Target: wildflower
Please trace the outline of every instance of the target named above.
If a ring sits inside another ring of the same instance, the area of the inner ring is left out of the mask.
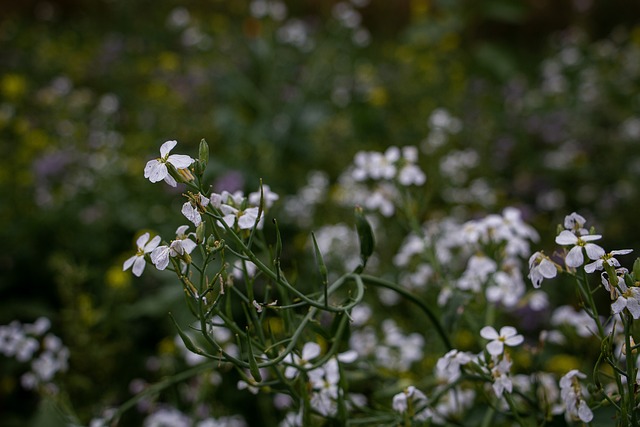
[[[435,373],[436,378],[449,384],[454,383],[461,376],[461,366],[466,364],[472,361],[472,355],[467,352],[462,352],[453,348],[436,362]]]
[[[262,185],[262,192],[260,191],[254,192],[249,194],[248,199],[250,204],[254,206],[259,206],[262,199],[264,205],[264,209],[267,210],[272,207],[275,202],[279,199],[279,195],[273,192],[268,185]]]
[[[619,314],[625,307],[630,312],[634,319],[640,318],[640,288],[633,286],[628,288],[622,279],[618,284],[619,289],[621,292],[616,300],[611,307],[614,314]]]
[[[577,370],[573,369],[561,378],[559,383],[561,396],[565,404],[566,408],[565,415],[570,419],[578,419],[588,424],[593,418],[593,413],[586,403],[583,397],[582,390],[579,380],[586,378],[586,375]]]
[[[413,386],[409,386],[404,390],[393,397],[392,404],[392,408],[399,413],[403,413],[409,410],[412,412],[417,408],[419,409],[426,406],[427,402],[427,398],[423,392]],[[429,416],[430,411],[426,407],[416,414],[416,420],[422,420]]]
[[[288,366],[285,370],[285,377],[290,379],[294,378],[297,374],[298,368],[301,367],[305,368],[310,366],[309,360],[311,360],[319,356],[321,351],[319,344],[312,342],[308,342],[303,346],[302,353],[301,357],[291,353],[284,359],[293,366]]]
[[[555,263],[549,259],[549,257],[540,252],[535,252],[529,259],[529,267],[530,271],[528,276],[532,282],[535,288],[539,288],[543,279],[549,279],[554,278],[557,274],[557,268]]]
[[[181,226],[176,231],[176,239],[171,242],[168,246],[166,245],[160,246],[154,249],[151,254],[151,260],[158,270],[164,270],[168,265],[170,257],[178,257],[176,256],[186,257],[195,249],[196,245],[185,233],[188,226]]]
[[[144,171],[144,177],[149,179],[153,183],[163,180],[173,187],[176,187],[176,181],[169,173],[166,163],[170,164],[178,170],[188,168],[195,160],[186,155],[179,155],[177,154],[169,155],[170,151],[177,145],[177,141],[172,140],[170,141],[166,141],[160,148],[160,153],[161,157],[147,162]]]
[[[518,331],[514,327],[508,326],[501,327],[499,334],[492,326],[486,326],[481,329],[480,334],[485,339],[491,340],[486,347],[487,351],[493,356],[498,356],[502,354],[504,350],[504,345],[512,346],[516,346],[520,344],[524,341],[524,337],[516,332]]]
[[[597,260],[605,255],[605,252],[603,248],[593,243],[588,243],[591,241],[600,239],[602,235],[584,235],[578,236],[567,230],[563,230],[555,239],[556,243],[562,245],[573,245],[568,254],[566,255],[565,262],[568,267],[578,267],[582,265],[584,260],[582,250],[583,247],[591,260]]]
[[[625,249],[623,250],[615,250],[605,254],[591,263],[587,264],[584,268],[587,273],[591,273],[597,270],[603,270],[605,263],[615,268],[620,267],[620,262],[613,256],[618,255],[624,255],[632,252],[632,249]]]
[[[491,374],[493,378],[493,382],[492,387],[497,397],[500,398],[505,391],[511,394],[513,387],[511,378],[509,375],[510,368],[512,363],[507,357],[505,357],[491,369]]]
[[[202,221],[201,212],[204,212],[205,208],[204,207],[209,204],[209,199],[202,194],[198,193],[198,195],[189,196],[193,199],[184,203],[181,211],[185,217],[193,223],[196,227],[199,226]]]
[[[572,214],[565,216],[564,225],[565,229],[573,232],[579,235],[584,235],[589,233],[584,227],[586,222],[585,218],[578,214],[574,212]]]
[[[223,220],[229,227],[233,227],[235,224],[240,229],[251,229],[258,221],[258,228],[260,228],[260,222],[262,219],[262,212],[259,222],[258,219],[259,208],[253,207],[241,210],[229,205],[221,204],[220,209],[224,215]]]
[[[145,259],[145,254],[152,252],[159,244],[161,240],[161,236],[156,236],[149,242],[150,235],[149,233],[145,233],[139,237],[136,242],[137,248],[137,253],[133,256],[127,259],[123,264],[123,272],[133,266],[132,271],[135,276],[140,277],[144,270],[146,264]]]

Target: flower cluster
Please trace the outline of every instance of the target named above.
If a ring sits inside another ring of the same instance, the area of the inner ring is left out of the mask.
[[[40,317],[33,323],[25,324],[15,321],[7,325],[0,326],[0,353],[7,357],[11,357],[22,363],[30,362],[30,370],[21,376],[21,384],[26,389],[35,389],[44,386],[49,393],[58,391],[53,381],[55,376],[58,372],[65,372],[68,368],[69,350],[63,344],[60,338],[49,332],[51,324],[48,318]]]

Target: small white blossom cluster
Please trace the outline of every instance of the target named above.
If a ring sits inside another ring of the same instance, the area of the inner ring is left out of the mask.
[[[359,151],[355,156],[353,165],[343,173],[339,179],[340,186],[339,197],[339,203],[351,206],[359,205],[369,210],[378,211],[385,217],[389,217],[393,215],[400,200],[400,192],[397,185],[402,187],[423,185],[426,181],[426,176],[417,165],[418,151],[416,147],[408,146],[400,148],[392,146],[383,153],[371,151]],[[371,183],[373,188],[368,187],[367,183]]]
[[[475,294],[484,293],[488,301],[508,307],[515,307],[523,298],[526,288],[520,269],[521,260],[529,254],[529,242],[538,240],[538,236],[534,229],[523,221],[519,210],[512,208],[506,208],[501,215],[492,214],[483,218],[459,224],[450,219],[440,222],[427,223],[423,228],[422,235],[410,234],[406,239],[393,260],[395,265],[402,268],[401,283],[411,289],[425,289],[433,276],[433,256],[438,263],[464,268],[460,276],[449,281],[450,286],[440,288],[439,305],[445,305],[452,295],[458,292]],[[504,247],[497,255],[485,249],[495,245]],[[466,264],[461,266],[454,264],[462,259],[466,259]]]
[[[584,399],[585,391],[579,380],[586,378],[586,375],[575,369],[570,371],[560,379],[560,389],[561,397],[566,407],[565,416],[568,421],[579,420],[586,423],[592,422],[593,414],[591,410]]]
[[[424,153],[432,153],[442,146],[445,146],[448,141],[450,136],[459,133],[462,129],[462,123],[460,119],[450,114],[449,111],[443,108],[436,108],[429,117],[428,122],[430,131],[427,137],[422,141],[421,148]]]
[[[15,358],[19,362],[25,363],[30,362],[30,371],[22,375],[21,384],[26,389],[35,389],[45,386],[49,392],[55,392],[56,388],[52,382],[57,372],[65,372],[68,368],[69,349],[63,345],[60,338],[51,333],[47,333],[51,325],[49,319],[40,316],[34,323],[23,324],[15,320],[7,325],[0,326],[0,353],[7,357]]]
[[[349,340],[350,348],[355,351],[361,360],[370,360],[377,365],[394,371],[401,372],[409,370],[412,365],[423,359],[425,342],[424,337],[418,333],[405,334],[393,319],[383,319],[379,332],[371,325],[366,325],[371,315],[371,310],[366,304],[360,304],[354,312],[354,317],[358,319],[358,323],[354,323],[354,329]]]
[[[241,415],[228,416],[224,416],[216,418],[210,417],[203,419],[195,420],[190,416],[184,413],[178,409],[170,406],[161,406],[146,417],[143,424],[144,427],[202,427],[247,427],[247,423]]]
[[[592,234],[585,228],[586,222],[584,217],[574,212],[566,216],[563,224],[564,229],[560,231],[555,240],[557,244],[571,247],[567,252],[565,249],[564,264],[567,271],[574,271],[579,268],[583,268],[586,273],[590,274],[597,271],[601,271],[601,283],[610,295],[613,302],[611,306],[612,313],[616,315],[627,309],[634,319],[640,318],[640,288],[636,286],[629,286],[625,283],[624,275],[628,273],[628,269],[622,267],[616,256],[629,254],[633,251],[629,249],[615,250],[608,252],[600,246],[593,242],[602,238],[600,234]],[[554,278],[563,268],[542,252],[538,251],[531,255],[529,262],[529,277],[535,287],[539,287],[544,279]],[[614,271],[615,275],[608,273],[607,269]]]
[[[280,197],[271,191],[268,185],[263,185],[260,191],[253,192],[246,196],[240,191],[232,193],[225,191],[219,194],[213,192],[208,196],[199,193],[195,194],[191,193],[185,194],[188,200],[182,205],[181,212],[198,230],[203,223],[205,214],[214,212],[222,219],[215,222],[220,227],[228,227],[236,231],[249,230],[255,227],[259,229],[263,226],[264,214]],[[191,261],[190,255],[197,246],[198,239],[195,232],[188,232],[189,226],[184,224],[176,229],[176,237],[169,242],[161,245],[162,240],[160,236],[151,237],[148,232],[141,235],[136,242],[137,252],[123,262],[123,271],[131,268],[134,275],[141,276],[148,260],[159,270],[165,270],[173,258],[178,261],[182,272]],[[178,143],[174,140],[164,142],[160,149],[160,157],[147,162],[143,175],[153,183],[163,181],[172,186],[177,186],[176,176],[183,182],[192,182],[194,178],[190,168],[197,161],[189,156],[170,153]]]

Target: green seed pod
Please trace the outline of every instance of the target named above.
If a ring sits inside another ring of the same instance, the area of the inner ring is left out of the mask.
[[[253,352],[250,335],[247,330],[248,353],[248,361],[250,369],[251,374],[257,382],[262,382],[262,377],[258,365],[253,354]]]

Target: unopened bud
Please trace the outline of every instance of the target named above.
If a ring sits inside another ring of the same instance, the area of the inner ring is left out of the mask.
[[[207,167],[209,156],[209,147],[205,139],[204,138],[200,141],[199,150],[199,160],[201,165],[203,169]]]
[[[201,222],[196,228],[196,235],[197,243],[200,243],[204,241],[205,229],[205,222]]]

